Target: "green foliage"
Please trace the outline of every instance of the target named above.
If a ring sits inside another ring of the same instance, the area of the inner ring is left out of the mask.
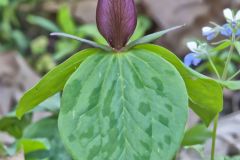
[[[24,128],[30,123],[30,117],[29,115],[25,116],[20,120],[16,118],[14,114],[10,114],[5,116],[0,119],[0,131],[9,133],[11,135],[16,138],[21,138],[23,133]]]
[[[164,159],[165,160],[171,160],[175,154],[181,143],[187,118],[187,104],[188,106],[187,92],[183,81],[180,75],[172,65],[159,56],[143,49],[135,49],[124,53],[116,54],[97,53],[91,56],[82,63],[79,68],[70,78],[64,88],[59,118],[59,128],[62,139],[67,148],[75,160],[91,160],[97,157],[100,159],[139,160],[139,159],[154,160]]]
[[[53,32],[57,32],[61,30],[51,21],[45,18],[38,16],[32,15],[28,15],[27,20],[30,24],[39,26],[43,28],[48,31]]]
[[[87,49],[77,53],[70,58],[66,61],[55,68],[42,78],[42,80],[26,93],[24,95],[19,102],[16,113],[19,118],[21,118],[23,114],[24,114],[29,111],[35,107],[43,101],[52,96],[56,93],[62,90],[66,82],[72,73],[77,69],[81,62],[87,58],[89,56],[93,54],[98,50],[96,49]]]
[[[69,34],[76,34],[76,28],[77,28],[75,24],[74,23],[71,13],[70,9],[68,5],[63,5],[60,9],[58,13],[57,18],[58,24],[59,24],[63,31],[64,32],[68,33]]]
[[[137,21],[137,25],[135,31],[130,40],[131,41],[129,42],[134,41],[144,36],[147,30],[149,30],[152,25],[151,22],[148,17],[143,16],[139,16]]]
[[[172,27],[172,28],[157,32],[153,33],[137,39],[138,40],[135,40],[129,43],[127,47],[129,49],[137,45],[142,44],[153,42],[155,40],[156,40],[161,37],[167,33],[183,27],[184,26],[175,26],[177,27]]]
[[[70,156],[66,153],[65,149],[61,141],[60,136],[58,131],[57,122],[57,117],[49,117],[32,124],[25,129],[23,137],[29,139],[43,138],[48,139],[50,146],[49,152],[48,155],[48,160],[61,160],[59,159],[67,160],[71,160]]]
[[[184,146],[188,146],[200,144],[203,144],[207,139],[211,138],[212,134],[213,133],[209,131],[205,125],[199,124],[201,125],[197,125],[189,129],[185,132],[183,142],[182,140],[182,145]]]
[[[196,72],[193,70],[185,66],[177,57],[177,56],[172,53],[164,48],[154,45],[147,44],[145,45],[140,45],[135,48],[139,48],[144,49],[146,50],[159,55],[171,63],[178,70],[185,82],[186,87],[187,87],[190,105],[190,106],[199,117],[203,120],[206,125],[210,125],[209,124],[222,109],[223,103],[223,92],[220,84],[214,80]]]
[[[220,81],[218,82],[224,86],[224,87],[233,91],[240,90],[240,81]]]
[[[35,151],[42,150],[49,150],[50,146],[48,140],[46,139],[23,139],[25,138],[21,139],[18,142],[18,148],[24,149],[23,150],[25,154],[27,154]]]
[[[1,0],[0,3],[0,7],[3,6],[7,6],[9,2],[9,0]]]

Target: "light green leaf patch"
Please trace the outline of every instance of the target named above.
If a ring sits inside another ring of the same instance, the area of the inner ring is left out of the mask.
[[[202,144],[208,139],[212,136],[212,132],[208,130],[208,129],[205,125],[201,124],[199,124],[189,129],[185,132],[184,137],[182,144],[184,146],[189,146],[193,145]]]
[[[169,63],[159,56],[148,51],[140,49],[135,49],[126,53],[110,54],[96,54],[89,57],[84,61],[76,72],[69,79],[64,89],[58,124],[62,139],[67,149],[71,154],[75,160],[157,160],[162,159],[167,160],[171,160],[180,146],[183,135],[187,117],[188,96],[184,82],[177,70]]]
[[[214,80],[199,73],[185,66],[178,58],[178,57],[171,52],[164,48],[159,46],[148,44],[144,44],[146,45],[140,45],[135,47],[139,49],[143,49],[147,52],[151,51],[151,53],[158,54],[173,65],[174,65],[177,70],[178,70],[185,82],[187,88],[190,104],[190,106],[197,115],[203,120],[206,125],[209,125],[210,123],[218,113],[222,111],[223,101],[223,93],[221,85],[215,80]]]
[[[42,78],[39,83],[37,83],[34,87],[24,94],[22,98],[21,98],[17,107],[16,113],[17,117],[21,118],[25,113],[29,111],[42,102],[56,93],[62,90],[66,82],[73,72],[78,68],[82,61],[83,61],[89,56],[98,52],[98,49],[87,49],[77,53],[63,63],[58,66],[51,71]]]

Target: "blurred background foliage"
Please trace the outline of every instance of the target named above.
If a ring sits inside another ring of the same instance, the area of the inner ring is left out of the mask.
[[[84,38],[91,39],[99,43],[107,43],[98,32],[95,23],[95,11],[97,0],[0,0],[0,159],[15,160],[41,160],[70,160],[71,158],[65,150],[61,142],[57,127],[57,118],[60,105],[60,94],[55,95],[37,107],[37,109],[25,116],[22,120],[18,120],[14,115],[15,107],[22,94],[36,83],[40,77],[78,51],[88,47],[84,44],[69,39],[50,37],[50,32],[64,32]],[[181,57],[187,53],[186,42],[190,40],[201,40],[201,28],[213,20],[221,25],[224,21],[222,14],[222,10],[227,7],[235,9],[240,9],[240,0],[177,0],[136,0],[139,15],[137,28],[131,40],[135,40],[144,35],[156,31],[183,24],[188,24],[184,29],[171,33],[156,42],[168,48],[173,51]],[[222,123],[219,128],[225,131],[223,135],[220,133],[218,153],[222,155],[234,156],[240,154],[240,125],[239,112],[240,93],[233,93],[226,90],[225,95],[226,102],[223,119]],[[199,146],[207,141],[211,135],[210,131],[202,125],[198,125],[199,120],[191,111],[187,130],[183,142],[183,149],[178,156],[180,160],[197,160],[202,158],[203,153],[209,154],[209,144]],[[204,61],[202,65],[196,68],[199,71],[208,74],[212,73],[210,65]],[[232,73],[236,71],[239,66],[240,60],[239,56],[235,56],[231,69]],[[215,61],[221,64],[226,53],[220,53],[216,51]],[[226,131],[226,126],[229,126],[228,121],[233,126],[230,130]],[[230,160],[240,160],[238,156]],[[220,157],[219,160],[224,159],[224,157]]]

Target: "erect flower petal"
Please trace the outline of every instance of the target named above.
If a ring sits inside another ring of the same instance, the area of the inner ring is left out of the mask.
[[[240,19],[240,12],[239,10],[236,14],[235,19],[237,21],[239,21]]]
[[[224,9],[223,14],[224,12],[224,15],[227,20],[234,21],[234,18],[233,13],[231,9],[227,8],[228,9]]]
[[[190,51],[195,52],[196,52],[196,51],[198,47],[196,42],[192,41],[193,42],[189,42],[187,43],[187,47],[188,47]]]
[[[137,19],[136,11],[135,7],[134,0],[100,0],[98,1],[96,21],[97,19],[97,25],[100,32],[103,36],[108,42],[112,48],[119,50],[125,46],[133,33],[136,27]]]
[[[207,36],[213,29],[213,28],[206,26],[202,28],[202,32],[203,36]]]

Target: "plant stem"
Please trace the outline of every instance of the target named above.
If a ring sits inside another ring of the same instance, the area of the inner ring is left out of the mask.
[[[232,41],[231,44],[232,42],[228,55],[227,60],[225,64],[224,71],[223,70],[222,80],[225,80],[227,78],[228,74],[229,63],[230,63],[232,56],[234,48],[235,35],[233,33],[232,37]]]
[[[219,115],[218,113],[214,120],[214,125],[212,137],[212,146],[211,150],[212,148],[211,153],[211,160],[214,160],[215,158],[215,151],[216,139],[217,133],[218,121]]]
[[[218,78],[219,80],[221,78],[219,73],[211,58],[209,54],[207,54],[208,59],[210,63],[210,64]]]
[[[239,73],[240,75],[240,71],[239,69],[236,73],[229,78],[228,79],[229,81],[233,79],[237,76],[238,76]]]

